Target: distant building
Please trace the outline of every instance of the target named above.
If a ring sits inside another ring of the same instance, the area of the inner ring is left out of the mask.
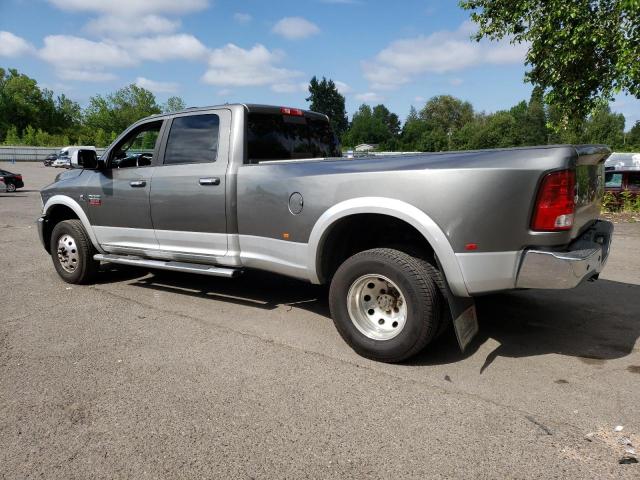
[[[364,143],[366,144],[360,144],[355,147],[355,151],[358,152],[368,152],[376,150],[378,148],[378,144],[368,144]]]

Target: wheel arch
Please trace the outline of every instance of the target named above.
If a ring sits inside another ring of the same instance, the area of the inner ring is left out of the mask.
[[[80,220],[93,245],[100,253],[105,253],[100,247],[92,227],[86,214],[80,205],[73,199],[65,195],[55,195],[46,201],[46,203],[43,208],[43,215],[46,220],[43,236],[45,247],[49,253],[50,247],[51,234],[55,225],[61,221],[71,219],[76,219]]]
[[[440,228],[426,213],[407,203],[399,200],[382,197],[361,197],[341,202],[333,206],[323,213],[313,227],[309,241],[309,252],[307,262],[307,268],[310,273],[310,280],[314,283],[324,283],[328,280],[323,269],[323,259],[327,254],[326,248],[332,236],[343,220],[360,215],[380,215],[393,218],[417,231],[430,247],[437,258],[451,290],[454,295],[466,297],[470,296],[465,285],[461,270],[452,248],[444,233]]]

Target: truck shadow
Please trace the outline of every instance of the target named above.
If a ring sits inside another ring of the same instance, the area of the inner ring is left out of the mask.
[[[422,366],[455,363],[477,354],[481,346],[491,338],[500,344],[486,356],[481,373],[498,357],[516,358],[543,355],[552,353],[580,358],[585,363],[596,365],[631,354],[640,335],[640,285],[629,284],[606,280],[601,280],[567,291],[539,290],[517,291],[476,298],[480,332],[464,353],[460,352],[452,329],[417,356],[404,364]],[[271,311],[281,306],[302,309],[330,319],[327,286],[317,286],[265,272],[249,271],[239,278],[231,279],[158,271],[147,274],[144,270],[119,267],[104,273],[106,281],[124,280],[137,287],[220,301]]]
[[[633,351],[637,340],[640,336],[640,285],[629,284],[606,280],[600,280],[594,283],[588,283],[573,290],[540,290],[518,291],[480,297],[476,299],[480,331],[477,337],[464,353],[460,352],[452,334],[430,350],[423,352],[409,363],[416,365],[435,365],[455,362],[476,354],[482,344],[491,338],[500,344],[486,356],[480,373],[484,372],[497,357],[516,358],[552,354],[576,357],[588,365],[602,365],[608,360],[625,357]]]

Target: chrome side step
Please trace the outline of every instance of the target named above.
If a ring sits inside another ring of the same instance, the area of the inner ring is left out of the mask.
[[[147,259],[135,256],[130,256],[107,254],[95,254],[93,258],[96,260],[111,263],[149,268],[201,274],[212,276],[224,277],[231,278],[236,277],[242,273],[241,269],[218,267],[203,264]]]

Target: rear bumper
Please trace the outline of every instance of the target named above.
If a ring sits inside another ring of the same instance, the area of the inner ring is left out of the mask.
[[[565,289],[574,288],[585,280],[597,278],[605,265],[609,254],[610,244],[613,231],[613,223],[605,221],[597,221],[586,231],[564,251],[555,251],[530,249],[523,252],[521,262],[516,281],[516,288],[559,289]]]

